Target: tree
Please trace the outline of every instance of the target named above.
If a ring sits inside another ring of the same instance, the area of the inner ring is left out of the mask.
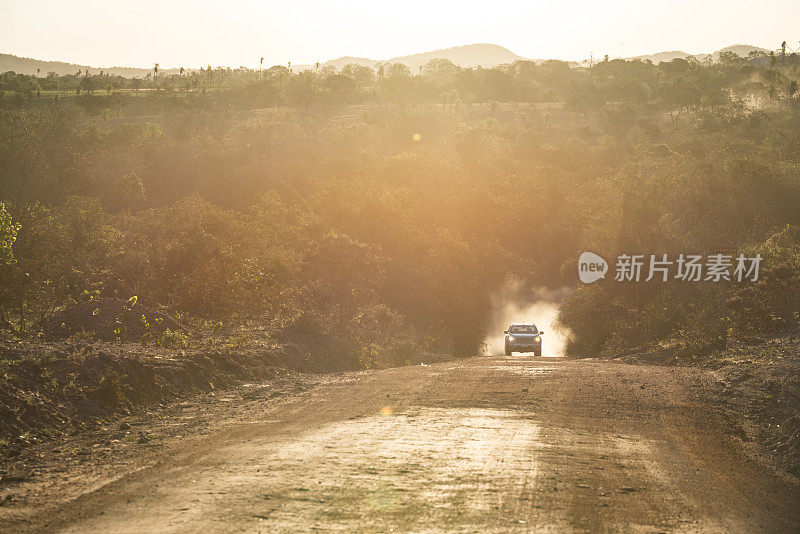
[[[786,92],[787,96],[790,98],[794,98],[795,96],[798,92],[798,84],[797,80],[790,80],[787,85]]]
[[[732,66],[745,63],[746,60],[734,52],[730,51],[725,51],[720,54],[719,61],[724,65]]]
[[[660,101],[666,106],[673,121],[677,121],[680,116],[682,111],[688,112],[691,107],[698,105],[701,101],[701,93],[695,85],[682,76],[677,77],[662,85],[656,93]]]
[[[14,223],[11,214],[6,211],[5,204],[0,201],[0,264],[8,265],[16,263],[13,253],[12,247],[17,238],[17,234],[22,225]]]
[[[351,78],[354,81],[357,88],[362,88],[373,84],[375,79],[375,73],[372,68],[356,64],[349,64],[342,67],[341,75]]]
[[[87,76],[84,76],[80,81],[80,87],[85,91],[91,93],[93,93],[94,87],[94,83],[93,85],[92,79]]]
[[[352,77],[341,74],[336,74],[328,77],[325,81],[325,85],[329,90],[334,101],[338,104],[342,104],[353,100],[357,90],[357,86],[355,81]]]

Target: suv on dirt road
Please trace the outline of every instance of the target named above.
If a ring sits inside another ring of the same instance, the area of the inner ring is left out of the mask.
[[[535,324],[519,324],[515,323],[510,325],[505,332],[505,355],[510,355],[514,352],[533,352],[534,356],[541,357],[542,343],[541,336],[545,333],[539,331]]]

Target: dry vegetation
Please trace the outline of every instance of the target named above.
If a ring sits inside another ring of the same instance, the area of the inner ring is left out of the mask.
[[[436,60],[414,76],[402,65],[295,73],[281,67],[258,71],[220,69],[138,81],[99,76],[32,77],[0,75],[0,238],[0,318],[6,343],[2,356],[3,387],[22,402],[0,405],[4,434],[11,437],[27,424],[25,410],[42,402],[58,350],[44,363],[36,351],[11,350],[14,343],[69,344],[66,354],[99,340],[127,354],[159,349],[180,360],[180,351],[215,355],[250,351],[244,370],[274,346],[303,352],[305,367],[323,369],[386,366],[444,355],[467,356],[481,349],[492,296],[510,276],[544,287],[572,286],[578,253],[589,249],[609,258],[621,253],[760,252],[764,258],[761,282],[751,285],[647,283],[581,286],[563,305],[559,321],[574,334],[569,349],[574,354],[611,356],[659,345],[679,361],[699,361],[725,350],[728,340],[752,342],[797,331],[800,308],[800,108],[797,97],[798,67],[726,56],[721,63],[609,61],[584,69],[565,64],[520,62],[493,69],[464,69]],[[83,381],[79,365],[54,378],[79,393],[108,387],[110,363]],[[133,380],[117,374],[123,394]]]

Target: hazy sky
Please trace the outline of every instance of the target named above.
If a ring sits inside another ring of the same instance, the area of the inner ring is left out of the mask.
[[[0,52],[41,59],[51,59],[95,66],[150,66],[156,61],[165,67],[215,65],[256,66],[261,55],[267,65],[287,63],[308,64],[347,55],[382,59],[457,45],[485,42],[503,45],[519,55],[531,58],[582,59],[607,53],[612,57],[679,49],[690,53],[709,52],[739,42],[775,49],[785,39],[794,50],[800,45],[796,22],[800,19],[800,0],[777,0],[766,3],[739,0],[573,1],[509,0],[438,2],[430,0],[383,1],[227,1],[81,0],[0,0]]]

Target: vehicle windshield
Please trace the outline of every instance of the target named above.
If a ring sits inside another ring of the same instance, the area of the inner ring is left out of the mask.
[[[512,325],[509,329],[509,334],[537,334],[539,329],[534,325]]]

